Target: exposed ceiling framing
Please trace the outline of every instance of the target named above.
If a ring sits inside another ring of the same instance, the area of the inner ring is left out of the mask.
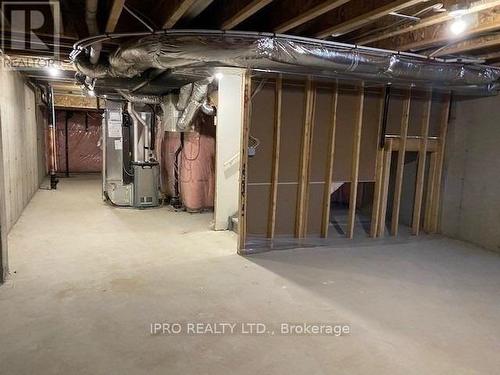
[[[242,30],[281,33],[326,39],[392,50],[413,51],[434,56],[467,57],[494,63],[500,62],[500,0],[287,0],[99,0],[98,24],[103,32],[128,32],[145,30],[145,26],[124,9],[131,9],[148,24],[166,29],[175,28]],[[61,59],[66,60],[73,40],[88,36],[84,16],[85,0],[59,0],[56,5],[61,14],[60,20],[62,35]],[[449,11],[459,8],[467,14],[461,16],[467,21],[467,29],[458,36],[451,35],[450,26],[457,16]],[[40,31],[37,35],[43,40],[50,38],[50,33]],[[104,44],[104,51],[111,51],[116,45]],[[30,50],[15,53],[30,54]]]

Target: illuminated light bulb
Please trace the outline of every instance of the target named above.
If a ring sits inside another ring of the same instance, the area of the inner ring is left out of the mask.
[[[463,33],[467,28],[467,24],[463,19],[459,18],[456,18],[450,26],[450,31],[455,35],[459,35]]]
[[[221,73],[219,72],[215,74],[215,77],[217,80],[221,80],[223,77],[224,76],[223,73]]]
[[[53,66],[52,66],[48,68],[48,71],[50,75],[54,77],[58,76],[60,72],[59,69]]]

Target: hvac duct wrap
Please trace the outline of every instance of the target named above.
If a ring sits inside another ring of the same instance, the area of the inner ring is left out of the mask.
[[[201,32],[197,34],[151,34],[124,44],[109,56],[109,64],[101,64],[94,67],[88,63],[86,55],[81,53],[75,58],[76,67],[83,73],[92,77],[136,77],[151,68],[162,69],[172,69],[189,67],[228,66],[288,73],[294,73],[332,77],[347,76],[369,80],[421,83],[430,83],[440,86],[488,86],[496,82],[500,77],[500,70],[492,67],[471,64],[453,63],[430,59],[420,56],[346,45],[310,39],[282,36],[260,35],[252,33],[217,33]]]

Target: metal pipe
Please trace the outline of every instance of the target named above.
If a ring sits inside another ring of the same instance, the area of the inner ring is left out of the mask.
[[[98,35],[99,31],[97,20],[98,0],[86,0],[86,13],[85,17],[88,30],[91,36]],[[90,60],[91,64],[95,65],[99,60],[100,54],[102,47],[102,43],[96,43],[92,45],[90,52]]]
[[[500,70],[492,67],[469,64],[448,64],[439,59],[430,59],[424,56],[370,48],[306,38],[260,33],[232,33],[189,31],[165,32],[159,33],[148,33],[142,38],[122,46],[111,55],[108,63],[93,66],[81,55],[75,56],[75,64],[78,70],[89,77],[102,78],[110,76],[128,78],[135,77],[142,74],[149,68],[172,70],[197,67],[201,64],[206,67],[227,66],[258,70],[259,69],[288,73],[298,73],[310,75],[328,75],[332,78],[342,77],[391,83],[407,83],[424,86],[444,87],[481,85],[486,87],[500,79]]]
[[[385,135],[387,130],[388,116],[390,97],[391,86],[389,85],[388,85],[385,90],[384,103],[383,111],[382,126],[380,136],[379,148],[384,149],[385,145]]]
[[[69,177],[69,144],[68,125],[69,115],[68,111],[65,111],[65,150],[66,170],[66,177]]]

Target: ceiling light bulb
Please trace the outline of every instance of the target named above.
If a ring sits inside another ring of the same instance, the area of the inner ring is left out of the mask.
[[[88,93],[89,96],[94,97],[95,95],[95,91],[93,90],[89,90]]]
[[[467,23],[462,19],[460,18],[458,18],[454,20],[450,27],[450,31],[455,35],[459,35],[461,34],[465,31],[467,27]]]
[[[221,80],[223,77],[223,73],[218,72],[218,73],[215,74],[215,78],[218,80]]]

